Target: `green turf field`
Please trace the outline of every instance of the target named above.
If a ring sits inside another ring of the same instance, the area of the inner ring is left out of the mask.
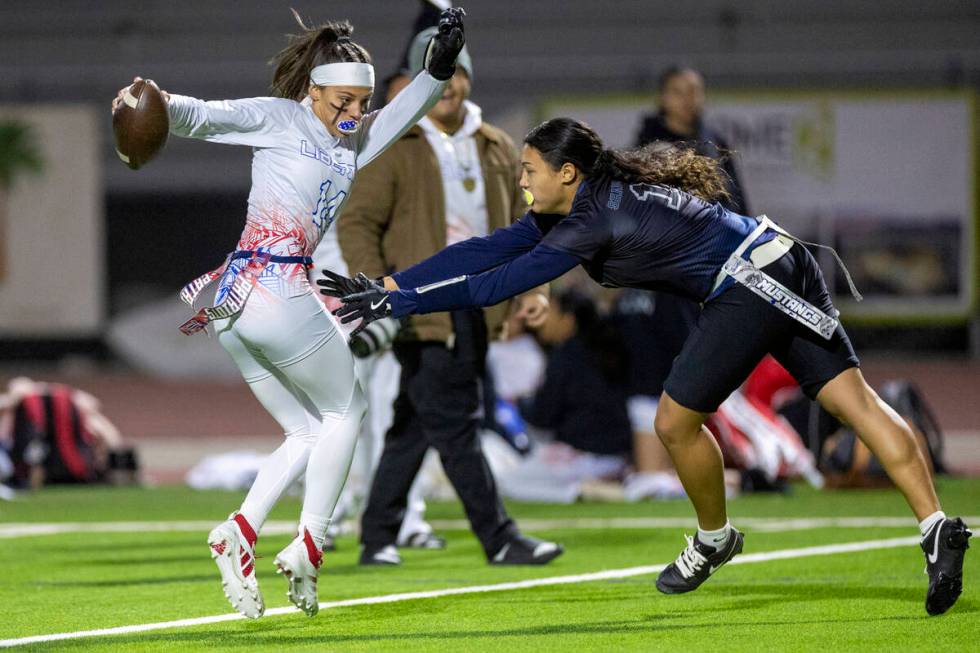
[[[257,621],[236,620],[193,626],[31,644],[20,650],[190,651],[208,649],[262,651],[603,651],[689,650],[694,646],[722,647],[723,651],[861,650],[976,650],[980,639],[980,555],[977,545],[967,558],[964,596],[945,617],[928,617],[922,607],[926,582],[923,555],[912,545],[751,563],[727,566],[694,594],[667,597],[655,591],[652,574],[485,593],[414,599],[384,604],[324,608],[313,620],[299,613],[269,614]],[[0,640],[229,614],[205,541],[209,523],[222,520],[240,502],[240,493],[198,492],[181,488],[142,489],[71,488],[46,490],[0,507]],[[589,503],[566,506],[510,504],[512,514],[534,534],[562,541],[567,554],[544,568],[499,568],[486,565],[473,536],[458,527],[462,514],[455,503],[433,504],[428,512],[450,543],[446,551],[405,551],[401,568],[359,568],[354,536],[341,537],[338,552],[326,555],[319,588],[322,602],[557,577],[668,563],[678,554],[691,527],[645,525],[630,518],[691,518],[687,502],[632,504]],[[732,522],[747,533],[744,555],[833,544],[877,541],[917,535],[912,518],[905,526],[891,525],[881,518],[908,516],[903,500],[893,491],[816,492],[799,486],[792,496],[746,496],[731,502]],[[269,610],[287,606],[284,582],[273,573],[272,559],[290,536],[269,534],[259,538],[258,576]],[[9,537],[14,523],[158,522],[152,531],[121,526],[123,532],[86,532],[79,526],[66,533]],[[980,480],[942,479],[938,487],[948,514],[980,515]],[[875,517],[879,526],[805,528],[786,519]],[[298,514],[298,500],[288,498],[269,519],[288,520]],[[168,530],[164,522],[201,521],[200,530],[193,523]]]

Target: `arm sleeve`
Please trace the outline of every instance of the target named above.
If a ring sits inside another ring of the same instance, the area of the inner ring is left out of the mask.
[[[486,237],[478,237],[459,242],[442,250],[436,254],[392,276],[399,288],[410,289],[461,275],[479,273],[501,265],[533,249],[543,236],[529,213],[506,228],[497,229]]]
[[[399,317],[413,313],[427,313],[453,310],[462,308],[491,306],[556,278],[578,265],[579,258],[544,245],[539,246],[507,263],[486,272],[472,276],[465,275],[409,290],[401,290],[390,293],[393,317]]]
[[[178,136],[201,139],[213,142],[261,147],[273,147],[280,139],[285,126],[291,119],[289,115],[296,107],[293,101],[269,97],[219,101],[205,101],[181,95],[171,94],[168,106],[171,133]]]
[[[358,171],[349,198],[337,223],[337,236],[342,254],[351,273],[362,272],[373,278],[381,277],[389,271],[383,254],[382,241],[390,221],[397,190],[396,159],[392,156],[378,158],[371,166]]]
[[[362,167],[371,162],[415,124],[436,104],[448,82],[437,80],[423,70],[387,105],[378,111],[368,114],[363,120],[359,136],[360,140],[357,149],[357,167]]]

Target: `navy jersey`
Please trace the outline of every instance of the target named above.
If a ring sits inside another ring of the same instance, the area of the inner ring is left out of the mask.
[[[528,213],[506,229],[499,229],[486,237],[467,240],[447,248],[431,258],[392,276],[401,289],[391,295],[393,316],[449,310],[470,306],[489,306],[551,280],[581,264],[593,279],[607,287],[628,287],[671,292],[699,302],[709,300],[717,273],[731,254],[759,223],[755,219],[732,213],[719,204],[706,202],[676,188],[650,184],[631,184],[602,176],[581,183],[568,216]],[[775,237],[772,231],[761,235],[754,246]]]
[[[710,203],[672,187],[647,184],[630,184],[607,177],[584,183],[577,195],[569,215],[552,224],[550,220],[539,218],[538,223],[545,235],[541,242],[576,257],[594,280],[604,286],[666,291],[699,301],[707,298],[720,268],[747,235],[758,225],[758,221],[728,211],[719,203]]]

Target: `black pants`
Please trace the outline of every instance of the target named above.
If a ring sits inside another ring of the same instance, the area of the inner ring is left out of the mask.
[[[409,489],[418,472],[427,449],[432,445],[438,452],[444,469],[461,500],[474,533],[480,541],[489,558],[518,532],[505,510],[478,438],[478,410],[481,403],[479,380],[483,376],[487,346],[486,328],[481,310],[453,311],[455,346],[451,349],[438,342],[404,342],[395,344],[394,352],[402,368],[399,393],[395,401],[393,423],[388,432],[362,520],[362,543],[370,548],[394,544],[405,513]]]

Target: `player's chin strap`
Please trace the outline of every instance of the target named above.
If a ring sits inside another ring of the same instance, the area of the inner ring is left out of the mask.
[[[791,318],[809,328],[825,339],[831,339],[839,324],[838,317],[839,313],[834,309],[834,315],[829,315],[810,303],[758,268],[753,262],[742,257],[747,248],[767,229],[771,229],[798,243],[826,249],[830,251],[841,268],[847,281],[851,293],[858,302],[862,299],[845,265],[835,250],[831,247],[801,240],[793,236],[772,222],[766,215],[759,217],[759,224],[731,255],[722,268],[722,272],[728,275]]]

